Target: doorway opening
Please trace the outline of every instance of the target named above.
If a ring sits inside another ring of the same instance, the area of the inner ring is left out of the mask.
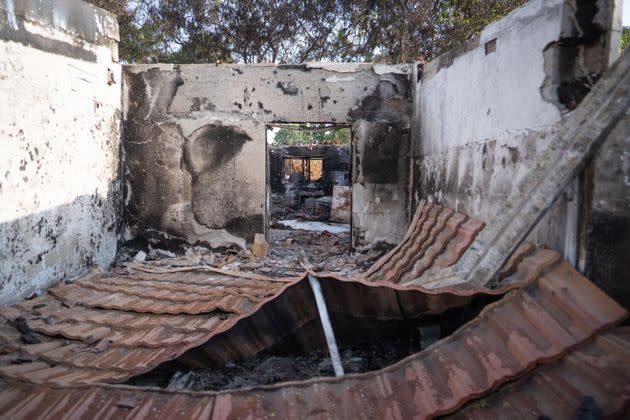
[[[320,243],[324,245],[337,245],[345,251],[350,250],[351,218],[351,184],[350,180],[352,140],[352,133],[349,125],[321,123],[268,124],[266,133],[267,145],[267,218],[268,235],[271,246],[280,243]]]

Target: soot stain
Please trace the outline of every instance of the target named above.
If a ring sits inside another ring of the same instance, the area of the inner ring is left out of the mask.
[[[297,86],[295,85],[293,81],[286,82],[282,82],[278,81],[276,85],[276,87],[282,91],[284,95],[294,96],[298,94],[299,90]]]
[[[193,177],[203,172],[221,167],[235,157],[241,150],[244,144],[252,139],[249,135],[239,128],[231,126],[206,125],[200,128],[190,136],[191,140],[185,156],[186,162],[200,162],[200,164],[189,164]]]

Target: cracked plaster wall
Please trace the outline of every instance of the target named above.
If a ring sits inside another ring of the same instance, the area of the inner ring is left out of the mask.
[[[0,303],[13,302],[46,288],[57,281],[79,275],[94,265],[108,267],[115,257],[120,218],[119,162],[121,107],[120,66],[114,63],[117,59],[118,26],[112,15],[79,1],[52,2],[0,0],[0,185]]]
[[[429,197],[443,204],[488,222],[514,189],[518,181],[553,140],[566,113],[575,107],[588,91],[587,83],[594,83],[607,67],[610,41],[616,34],[611,22],[615,2],[607,0],[591,1],[533,0],[485,28],[478,36],[462,46],[414,70],[414,111],[412,119],[412,177],[413,207],[422,198]],[[576,181],[558,201],[528,238],[536,244],[561,251],[572,263],[576,263],[578,243],[579,186]]]
[[[409,65],[391,66],[366,64],[312,63],[299,65],[124,65],[124,149],[126,165],[126,197],[129,227],[128,238],[134,237],[145,227],[157,228],[193,242],[205,240],[215,230],[225,229],[229,233],[251,241],[255,233],[264,231],[266,175],[265,128],[269,122],[321,122],[352,123],[356,121],[372,121],[408,128],[410,122]],[[390,233],[388,237],[393,244],[401,237],[407,226],[403,224]],[[355,219],[354,228],[368,232],[373,227]],[[407,179],[397,181],[408,187]],[[389,204],[400,207],[402,201]]]

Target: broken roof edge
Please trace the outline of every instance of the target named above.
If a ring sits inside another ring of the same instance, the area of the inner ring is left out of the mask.
[[[515,418],[525,412],[538,413],[540,418],[573,418],[583,406],[586,398],[590,397],[600,411],[603,418],[615,418],[630,409],[630,389],[628,385],[628,373],[630,366],[630,326],[620,326],[606,331],[577,347],[560,360],[537,367],[531,374],[505,385],[487,396],[471,401],[447,418],[486,419],[501,415],[505,418],[510,418],[510,411]],[[562,402],[556,400],[557,395],[562,395]]]
[[[410,355],[391,365],[378,370],[360,373],[347,374],[339,377],[318,377],[305,380],[290,381],[269,385],[259,385],[229,390],[213,391],[184,391],[184,393],[195,396],[208,397],[228,397],[232,399],[245,396],[247,398],[264,399],[263,394],[277,391],[282,392],[292,388],[304,390],[311,389],[315,392],[321,392],[321,386],[350,383],[356,383],[362,380],[372,380],[376,378],[409,366],[424,356],[438,351],[467,335],[471,325],[486,322],[485,318],[492,316],[496,309],[510,303],[506,300],[518,300],[517,295],[507,294],[503,298],[484,307],[478,316],[460,327],[449,336],[436,342],[419,352]],[[587,344],[600,334],[611,329],[627,318],[628,314],[623,308],[619,307],[617,317],[612,318],[595,328],[581,340],[577,340],[570,345],[560,346],[560,350],[546,357],[537,357],[532,359],[521,370],[509,375],[504,374],[496,378],[484,389],[477,393],[462,395],[460,399],[449,407],[432,412],[431,417],[452,413],[470,402],[483,397],[504,385],[519,380],[538,368],[563,359],[566,355]],[[386,379],[376,382],[384,382]]]
[[[370,282],[360,278],[348,278],[311,272],[322,280],[322,286],[333,311],[338,312],[333,307],[338,301],[345,302],[351,292],[364,297],[361,305],[348,305],[354,317],[373,317],[377,319],[402,319],[406,316],[420,316],[424,314],[439,314],[449,309],[463,306],[473,297],[482,295],[493,296],[501,296],[511,291],[525,288],[536,282],[542,269],[534,270],[526,276],[527,281],[510,284],[498,289],[484,289],[458,290],[454,288],[426,289],[419,286],[406,287],[387,282],[383,283]],[[218,358],[223,358],[225,354],[234,357],[228,349],[233,340],[232,333],[242,327],[251,324],[259,325],[255,331],[264,330],[268,315],[275,312],[279,304],[294,301],[296,296],[302,301],[304,296],[309,293],[306,274],[282,285],[270,296],[259,302],[249,310],[234,316],[230,321],[196,339],[179,346],[166,358],[161,357],[148,364],[144,368],[128,370],[123,376],[112,377],[111,382],[122,382],[153,370],[156,366],[169,360],[174,360],[187,353],[209,346],[214,342],[227,343],[211,352]],[[126,311],[125,307],[115,308],[100,303],[86,304],[76,300],[75,304],[89,308]],[[139,317],[145,314],[161,315],[166,314],[143,306],[137,313]],[[236,358],[249,357],[265,349],[264,343],[262,348],[248,349],[250,354],[237,354]],[[53,288],[49,294],[58,300],[65,301],[64,295]],[[61,292],[75,285],[75,284],[59,286]],[[93,365],[76,365],[77,369],[86,369]],[[552,251],[539,251],[553,256],[558,254]],[[283,332],[290,335],[298,329]],[[392,308],[402,312],[394,315]],[[294,319],[298,328],[299,316]],[[265,336],[273,337],[274,330]],[[379,295],[382,303],[376,304]],[[114,342],[111,349],[119,347]],[[559,264],[555,258],[553,266]],[[179,311],[175,313],[181,314],[188,313]],[[93,278],[87,281],[99,281]],[[375,309],[369,309],[371,303]],[[339,299],[331,299],[335,295]]]
[[[214,391],[168,390],[164,388],[127,385],[120,383],[109,383],[99,382],[92,384],[79,383],[67,385],[62,385],[51,382],[40,383],[36,385],[54,388],[88,388],[99,387],[137,391],[157,392],[170,395],[175,394],[182,394],[200,397],[240,394],[245,394],[255,391],[272,391],[292,387],[298,387],[302,388],[325,383],[340,383],[352,379],[363,379],[383,373],[395,370],[416,358],[422,353],[432,351],[450,341],[457,331],[466,329],[470,323],[478,320],[485,314],[495,309],[502,302],[498,301],[485,306],[477,317],[460,327],[451,335],[434,343],[420,352],[411,354],[393,364],[377,370],[358,373],[352,373],[339,376],[317,377],[305,380],[295,380],[266,385],[256,385],[239,388]],[[589,338],[566,348],[561,352],[549,358],[538,359],[517,376],[508,378],[494,384],[491,388],[496,389],[502,385],[516,383],[528,373],[539,368],[562,359],[568,354],[580,348],[588,345],[600,335],[616,328],[630,328],[630,327],[615,327],[627,319],[627,312],[624,317],[603,325],[595,330]],[[33,384],[31,382],[0,376],[0,381],[8,381],[29,384]],[[473,400],[486,394],[476,395]],[[463,403],[453,410],[461,409]],[[441,413],[437,415],[443,415],[448,413]]]
[[[515,31],[517,27],[525,27],[531,24],[531,21],[538,16],[548,16],[553,13],[557,14],[561,14],[565,3],[563,0],[530,0],[513,10],[502,18],[485,26],[478,35],[473,36],[459,45],[445,52],[423,64],[422,79],[439,72],[443,69],[448,68],[458,59],[464,55],[480,47],[484,47],[485,43],[498,38],[505,32],[509,30]],[[558,27],[556,38],[560,38],[560,27]]]

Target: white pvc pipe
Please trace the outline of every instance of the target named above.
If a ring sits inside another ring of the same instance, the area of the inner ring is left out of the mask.
[[[314,294],[322,326],[325,336],[334,371],[336,376],[343,376],[344,372],[334,334],[330,320],[326,304],[319,281],[317,278],[309,274],[308,277],[311,288]]]

